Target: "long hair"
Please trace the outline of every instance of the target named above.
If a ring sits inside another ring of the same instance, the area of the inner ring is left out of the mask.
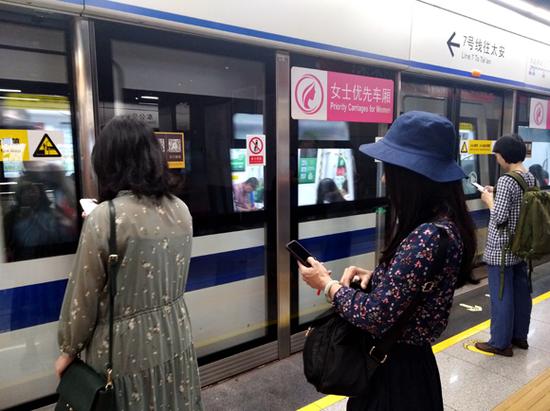
[[[385,250],[383,251],[380,262],[388,264],[394,256],[400,244],[415,228],[424,223],[431,222],[442,216],[448,217],[457,227],[464,246],[463,254],[457,284],[457,288],[468,282],[475,282],[471,276],[473,261],[476,250],[476,239],[474,223],[467,209],[461,181],[442,183],[436,182],[408,169],[390,164],[384,163],[387,194],[391,204],[390,222]]]
[[[345,201],[345,199],[340,192],[336,184],[333,179],[329,178],[324,178],[319,182],[317,190],[317,204],[324,204],[325,200],[330,203],[342,201]]]
[[[92,152],[92,164],[98,179],[100,201],[111,200],[122,190],[129,190],[139,197],[146,196],[158,200],[164,196],[170,197],[169,175],[162,150],[159,142],[152,131],[145,123],[127,116],[120,116],[114,118],[107,123],[101,132]]]

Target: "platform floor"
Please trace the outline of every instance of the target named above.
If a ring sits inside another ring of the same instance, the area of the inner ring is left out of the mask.
[[[486,341],[489,337],[489,302],[487,285],[483,284],[456,295],[448,329],[434,348],[440,372],[446,411],[483,411],[493,409],[508,399],[520,390],[542,374],[550,371],[550,263],[537,268],[533,280],[535,303],[533,310],[529,338],[530,350],[514,350],[514,357],[491,356],[470,350],[475,341]],[[269,364],[203,390],[203,398],[206,411],[238,410],[243,411],[286,411],[290,410],[311,411],[336,411],[345,410],[346,398],[318,394],[303,378],[301,353],[283,360]],[[512,404],[511,408],[498,408],[504,410],[525,410],[524,403],[517,405]],[[482,307],[482,311],[470,311],[467,307]],[[543,409],[550,410],[550,405]]]
[[[550,367],[545,372],[515,393],[502,403],[497,406],[494,410],[499,411],[528,410],[531,411],[546,411],[550,410]]]

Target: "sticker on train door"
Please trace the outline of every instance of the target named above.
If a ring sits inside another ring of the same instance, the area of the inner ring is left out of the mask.
[[[29,148],[29,152],[33,153],[30,160],[40,161],[47,160],[57,160],[63,157],[62,148],[63,148],[64,138],[63,132],[59,131],[45,130],[28,130],[27,132]]]
[[[493,154],[493,148],[495,141],[493,140],[462,140],[460,144],[461,149],[460,150],[460,154],[481,155],[488,155]]]
[[[169,169],[183,169],[186,167],[185,162],[185,155],[184,132],[161,132],[163,131],[154,133],[158,139],[165,157],[166,162]]]
[[[0,162],[20,162],[29,160],[29,144],[26,130],[0,130]]]
[[[33,154],[33,157],[41,157],[39,158],[48,157],[62,157],[60,150],[57,147],[48,133],[44,133],[42,138]]]
[[[265,135],[246,135],[247,155],[247,164],[250,166],[265,166],[266,162],[266,150]]]
[[[49,159],[56,160],[63,156],[61,149],[63,144],[63,132],[57,131],[33,130],[11,130],[0,130],[0,161],[11,162],[48,160]]]

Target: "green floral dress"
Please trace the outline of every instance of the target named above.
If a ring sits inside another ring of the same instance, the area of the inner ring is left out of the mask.
[[[121,263],[117,278],[117,289],[114,312],[113,373],[119,411],[138,410],[202,410],[197,362],[192,342],[190,322],[184,296],[192,245],[192,220],[187,207],[181,200],[164,198],[157,203],[146,197],[139,198],[129,192],[123,192],[115,199],[118,252]],[[110,221],[108,202],[103,202],[85,220],[73,269],[70,273],[59,324],[58,338],[61,351],[73,355],[85,350],[85,361],[99,372],[103,372],[108,358],[108,293],[106,272]]]

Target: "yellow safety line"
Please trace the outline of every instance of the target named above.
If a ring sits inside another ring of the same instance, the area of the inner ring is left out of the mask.
[[[346,398],[345,396],[329,395],[316,401],[301,408],[296,411],[319,411],[342,400]]]
[[[439,343],[432,346],[432,349],[434,353],[440,352],[464,340],[465,339],[470,337],[486,329],[490,326],[490,320],[487,320],[473,327],[451,337]]]
[[[433,352],[436,353],[440,352],[486,329],[490,327],[490,320],[487,320],[479,324],[449,338],[433,346],[432,347]],[[346,398],[345,396],[328,395],[320,399],[297,410],[298,411],[319,411]],[[535,305],[550,298],[550,291],[549,291],[533,299],[533,305]]]

